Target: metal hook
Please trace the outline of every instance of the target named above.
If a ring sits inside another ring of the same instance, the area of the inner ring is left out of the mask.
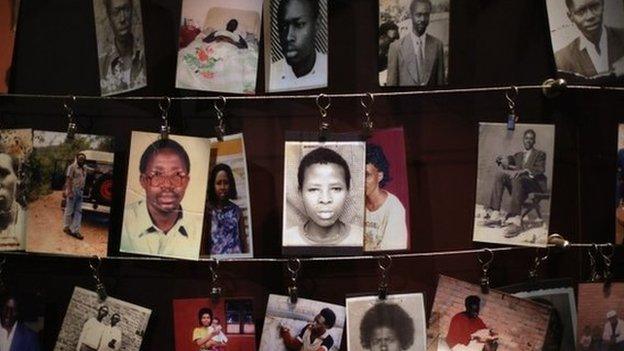
[[[65,110],[68,121],[67,134],[66,138],[69,140],[73,140],[77,129],[77,126],[75,122],[74,115],[75,112],[74,109],[77,100],[75,96],[71,96],[69,101],[65,101],[63,104]]]
[[[374,103],[374,95],[368,92],[363,96],[362,96],[360,100],[360,104],[363,108],[364,112],[364,116],[362,124],[363,130],[366,137],[370,136],[371,133],[374,128],[374,124],[372,116],[372,107]]]
[[[171,97],[165,97],[161,100],[160,100],[158,105],[161,112],[161,116],[162,122],[160,129],[161,138],[167,140],[170,132],[170,128],[168,118],[169,111],[171,106]]]
[[[589,248],[588,249],[587,253],[588,252],[590,267],[590,276],[589,280],[590,282],[594,282],[597,280],[601,279],[601,276],[597,269],[597,263],[595,254],[599,253],[598,252],[598,248],[596,244],[591,244],[593,245]]]
[[[89,261],[89,265],[91,269],[93,277],[96,283],[96,291],[98,295],[100,300],[103,301],[108,297],[105,287],[101,280],[100,273],[100,269],[102,262],[101,258],[95,254]]]
[[[534,263],[533,268],[529,270],[529,279],[533,280],[537,278],[539,268],[542,262],[546,261],[548,259],[549,255],[550,248],[548,247],[547,246],[545,254],[543,256],[539,256],[540,248],[536,248],[536,255],[534,259]]]
[[[481,288],[483,293],[486,294],[489,292],[490,284],[490,280],[488,274],[489,269],[490,265],[493,261],[494,257],[494,253],[490,248],[486,248],[477,254],[478,261],[482,266],[482,275],[480,281]],[[487,260],[481,255],[485,253],[488,254]]]
[[[213,264],[210,265],[211,277],[212,282],[211,285],[211,296],[213,300],[218,300],[222,293],[222,289],[219,285],[218,282],[219,276],[217,271],[219,266],[219,260],[215,259]]]
[[[605,289],[608,289],[610,286],[612,277],[610,268],[612,263],[612,258],[614,254],[614,247],[612,243],[608,243],[599,247],[598,251],[603,259],[604,267],[603,273],[603,277],[605,281]],[[609,248],[606,251],[605,248]]]
[[[225,134],[225,123],[224,119],[225,113],[224,113],[227,101],[224,96],[219,96],[218,100],[215,100],[213,105],[216,112],[217,122],[215,126],[215,131],[217,135],[217,138],[219,141],[223,141],[223,137]]]
[[[384,300],[387,298],[388,284],[388,272],[392,264],[392,258],[387,253],[386,255],[380,256],[378,262],[378,266],[380,270],[380,281],[378,289],[378,296],[380,300]]]
[[[519,94],[519,89],[515,86],[511,86],[509,91],[505,92],[505,97],[507,101],[508,105],[509,113],[507,117],[507,130],[515,130],[515,125],[519,118],[517,114],[515,109],[517,105],[516,100]]]
[[[331,99],[328,95],[321,93],[316,98],[316,104],[319,109],[320,114],[319,127],[320,138],[321,140],[326,138],[326,135],[330,127],[330,123],[328,117],[328,110],[331,105]]]
[[[298,301],[298,289],[296,283],[299,271],[301,267],[301,263],[300,259],[296,258],[290,258],[287,264],[287,268],[290,274],[291,284],[288,288],[288,292],[290,299],[290,303],[294,304]]]

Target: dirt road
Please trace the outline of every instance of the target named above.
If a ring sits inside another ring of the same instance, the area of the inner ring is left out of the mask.
[[[56,191],[51,194],[40,199],[30,204],[28,208],[27,237],[27,251],[54,253],[65,253],[81,255],[91,255],[106,256],[107,251],[108,231],[107,223],[101,223],[93,220],[89,213],[83,211],[82,225],[80,231],[85,240],[80,240],[63,233],[63,212],[61,207],[62,191]]]

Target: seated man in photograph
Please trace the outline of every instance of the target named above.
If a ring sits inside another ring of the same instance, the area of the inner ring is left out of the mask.
[[[291,351],[330,351],[334,344],[334,341],[331,335],[329,335],[329,330],[334,326],[336,319],[335,313],[330,308],[323,308],[318,315],[316,315],[313,321],[305,326],[299,333],[297,337],[292,336],[289,329],[283,326],[280,327],[280,336],[283,340],[284,346]]]
[[[607,320],[604,326],[602,335],[603,345],[605,350],[614,351],[624,351],[624,321],[618,318],[617,312],[615,310],[611,310],[606,314]]]
[[[184,211],[181,204],[190,180],[190,160],[188,154],[180,144],[171,139],[162,139],[156,141],[146,148],[140,160],[139,170],[141,187],[145,190],[145,199],[129,205],[124,209],[124,221],[120,249],[126,252],[195,258],[198,252],[201,234],[202,214]]]
[[[246,42],[241,35],[236,32],[238,25],[238,21],[235,19],[231,19],[226,26],[226,30],[215,31],[211,33],[205,38],[202,40],[206,43],[210,43],[215,41],[226,42],[231,44],[235,46],[240,49],[245,49],[249,47]]]
[[[117,351],[121,349],[122,332],[118,324],[121,320],[121,317],[119,313],[114,313],[111,317],[109,326],[105,326],[102,335],[100,346],[97,351]]]
[[[387,86],[412,86],[441,85],[445,84],[445,69],[443,44],[441,40],[431,35],[426,33],[432,9],[431,0],[411,0],[409,11],[412,24],[412,31],[408,34],[390,44],[388,52],[387,75]]]
[[[40,347],[37,333],[24,324],[20,319],[20,306],[14,296],[8,294],[3,296],[0,301],[0,326],[0,350],[5,351],[39,351]]]
[[[468,350],[491,351],[495,351],[498,347],[496,340],[498,339],[495,333],[489,329],[479,316],[481,299],[478,296],[472,295],[465,298],[465,311],[456,314],[451,320],[446,340],[448,347],[455,351]]]
[[[367,144],[366,148],[365,199],[366,212],[365,225],[364,247],[365,251],[393,250],[403,250],[407,249],[408,234],[406,222],[406,211],[399,199],[387,190],[383,189],[390,179],[389,164],[381,147],[374,144]]]
[[[107,327],[103,322],[104,318],[108,315],[109,311],[108,307],[106,305],[102,305],[98,310],[97,316],[89,318],[84,324],[77,344],[76,351],[99,351],[101,341],[104,332]]]
[[[287,90],[293,88],[313,88],[327,86],[327,55],[316,50],[314,44],[319,25],[319,0],[284,0],[280,2],[277,17],[281,48],[284,58],[271,64],[270,91]]]
[[[20,194],[18,194],[19,182],[18,176],[19,162],[17,159],[6,153],[0,153],[0,245],[4,248],[18,248],[20,244],[17,238],[18,232],[17,224],[24,219],[23,205],[19,203],[20,199]]]
[[[568,17],[581,34],[569,44],[555,53],[555,59],[558,70],[575,73],[588,77],[613,74],[618,77],[624,75],[624,28],[607,27],[603,22],[604,12],[604,0],[565,0]]]
[[[367,350],[374,351],[392,351],[409,350],[415,342],[415,331],[414,322],[407,312],[400,305],[389,303],[380,303],[367,310],[362,319],[360,325],[360,342],[362,347]]]
[[[514,238],[522,232],[521,221],[522,206],[530,193],[536,192],[541,193],[547,191],[547,178],[545,174],[546,158],[546,152],[534,148],[536,140],[536,134],[534,130],[530,129],[524,132],[523,137],[524,150],[508,156],[497,156],[496,163],[499,169],[496,175],[491,194],[489,206],[489,217],[483,222],[483,226],[496,227],[506,226],[504,237],[509,238]],[[503,193],[507,189],[511,195],[511,201],[505,218],[500,214]]]

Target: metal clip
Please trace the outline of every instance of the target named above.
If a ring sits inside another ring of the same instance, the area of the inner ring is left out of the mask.
[[[493,262],[494,254],[492,250],[486,247],[484,250],[478,253],[477,258],[479,262],[482,266],[482,275],[480,281],[481,289],[484,294],[489,293],[490,285],[490,280],[488,274],[489,269],[492,262]],[[487,258],[483,258],[482,254],[487,254]]]
[[[519,118],[519,117],[516,113],[516,107],[517,105],[516,100],[518,96],[519,92],[518,88],[516,86],[512,86],[509,91],[505,92],[505,97],[507,101],[508,105],[509,113],[507,117],[507,129],[512,131],[515,130],[515,125]]]
[[[590,276],[589,280],[590,282],[594,282],[601,279],[601,276],[597,269],[597,265],[596,256],[594,256],[598,254],[598,248],[596,244],[591,244],[593,245],[589,248],[588,249],[587,253],[588,252],[590,268]]]
[[[215,126],[215,131],[217,135],[217,139],[220,141],[223,141],[223,137],[225,134],[225,123],[224,118],[225,114],[224,112],[227,101],[225,97],[221,96],[218,99],[214,101],[214,108],[216,112],[217,122]]]
[[[546,261],[548,259],[550,250],[547,246],[545,255],[541,256],[539,256],[540,248],[536,248],[536,255],[534,259],[534,262],[533,266],[529,271],[529,280],[533,280],[537,279],[538,275],[539,268],[542,262]]]
[[[219,260],[215,259],[213,264],[210,265],[211,279],[211,296],[213,300],[218,300],[220,297],[222,293],[222,289],[219,285],[218,282],[219,276],[217,271],[219,266]]]
[[[92,273],[92,277],[94,278],[96,285],[96,291],[100,300],[101,301],[105,301],[108,296],[104,285],[101,280],[100,273],[100,269],[102,262],[101,258],[95,254],[89,261],[89,265],[91,269]]]
[[[159,103],[159,108],[161,112],[161,117],[162,123],[160,129],[161,139],[165,140],[169,138],[170,128],[168,118],[168,116],[171,104],[171,97],[164,97]]]
[[[374,95],[370,93],[365,93],[367,94],[360,99],[360,104],[363,108],[364,112],[363,121],[362,120],[363,136],[368,137],[371,135],[374,128],[374,124],[372,114],[372,107],[374,103]]]
[[[386,255],[380,256],[378,262],[378,266],[380,270],[380,281],[378,289],[378,296],[380,300],[386,300],[388,293],[388,272],[392,264],[392,258],[387,253]]]
[[[320,114],[319,125],[319,140],[324,141],[327,137],[327,133],[330,127],[330,122],[328,116],[328,110],[331,105],[331,98],[325,94],[321,93],[316,98],[316,104],[319,109]]]
[[[67,120],[68,118],[67,137],[66,135],[67,140],[73,140],[77,130],[77,126],[75,122],[74,115],[74,108],[76,104],[76,96],[71,96],[69,101],[64,102],[63,106],[66,112]]]
[[[557,79],[549,78],[542,83],[542,92],[545,97],[550,98],[554,98],[560,95],[564,91],[566,90],[567,86],[567,80],[560,78]]]
[[[290,258],[287,264],[287,268],[290,274],[290,278],[291,282],[290,286],[288,288],[288,294],[290,298],[290,303],[295,304],[298,299],[298,289],[296,283],[299,271],[301,267],[301,263],[300,259],[296,258]]]
[[[604,265],[603,270],[604,286],[605,290],[609,290],[611,285],[612,279],[611,269],[610,269],[612,262],[612,258],[614,254],[614,247],[612,243],[608,243],[599,247],[599,252],[603,260]]]

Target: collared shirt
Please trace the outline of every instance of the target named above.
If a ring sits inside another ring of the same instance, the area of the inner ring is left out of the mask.
[[[610,321],[607,321],[604,326],[602,338],[605,341],[610,341],[612,336],[615,335],[615,343],[619,343],[624,341],[624,321],[618,318],[617,324],[614,329]]]
[[[189,259],[198,259],[201,239],[201,232],[203,221],[203,213],[194,213],[182,210],[181,213],[173,227],[166,234],[153,223],[147,208],[146,201],[142,200],[135,203],[128,205],[124,211],[124,218],[121,241],[120,251],[124,252],[171,257]]]
[[[414,48],[414,52],[417,58],[419,53],[419,52],[424,61],[425,55],[425,49],[426,33],[424,33],[419,37],[412,31],[411,30],[410,34]]]
[[[308,324],[302,329],[297,338],[303,344],[300,351],[318,351],[321,347],[328,351],[333,347],[334,343],[332,336],[329,334],[329,330],[327,330],[320,336],[314,339],[311,338],[311,334],[312,330],[311,325]]]
[[[133,51],[131,57],[122,57],[119,53],[116,46],[113,42],[108,51],[99,57],[100,67],[100,81],[101,91],[104,96],[142,88],[147,85],[145,66],[146,68],[143,44],[139,37],[135,35],[133,45]]]
[[[92,317],[84,324],[81,332],[77,346],[77,350],[79,350],[83,344],[90,347],[94,349],[98,349],[101,340],[105,325],[100,322],[94,317]]]
[[[591,42],[583,35],[580,35],[579,50],[586,50],[598,74],[604,73],[609,71],[608,51],[607,38],[607,29],[603,24],[599,44],[600,53],[596,50],[596,46]]]
[[[293,90],[302,90],[326,87],[328,72],[327,55],[317,51],[315,64],[310,72],[304,76],[298,77],[294,74],[291,66],[287,63],[285,58],[271,64],[270,69],[269,92],[275,92]]]
[[[73,189],[83,189],[85,184],[87,173],[87,169],[85,166],[81,167],[75,162],[74,162],[68,166],[66,176],[70,179],[71,185]]]
[[[531,150],[525,150],[523,153],[523,167],[528,162],[529,158],[531,155],[533,151],[533,149],[529,149]]]
[[[121,347],[121,343],[122,333],[120,328],[116,326],[105,326],[102,335],[100,346],[97,351],[118,351]],[[116,341],[112,349],[109,345],[112,340]]]
[[[5,328],[0,327],[0,351],[10,351],[17,324],[17,322],[15,322],[9,333]]]

